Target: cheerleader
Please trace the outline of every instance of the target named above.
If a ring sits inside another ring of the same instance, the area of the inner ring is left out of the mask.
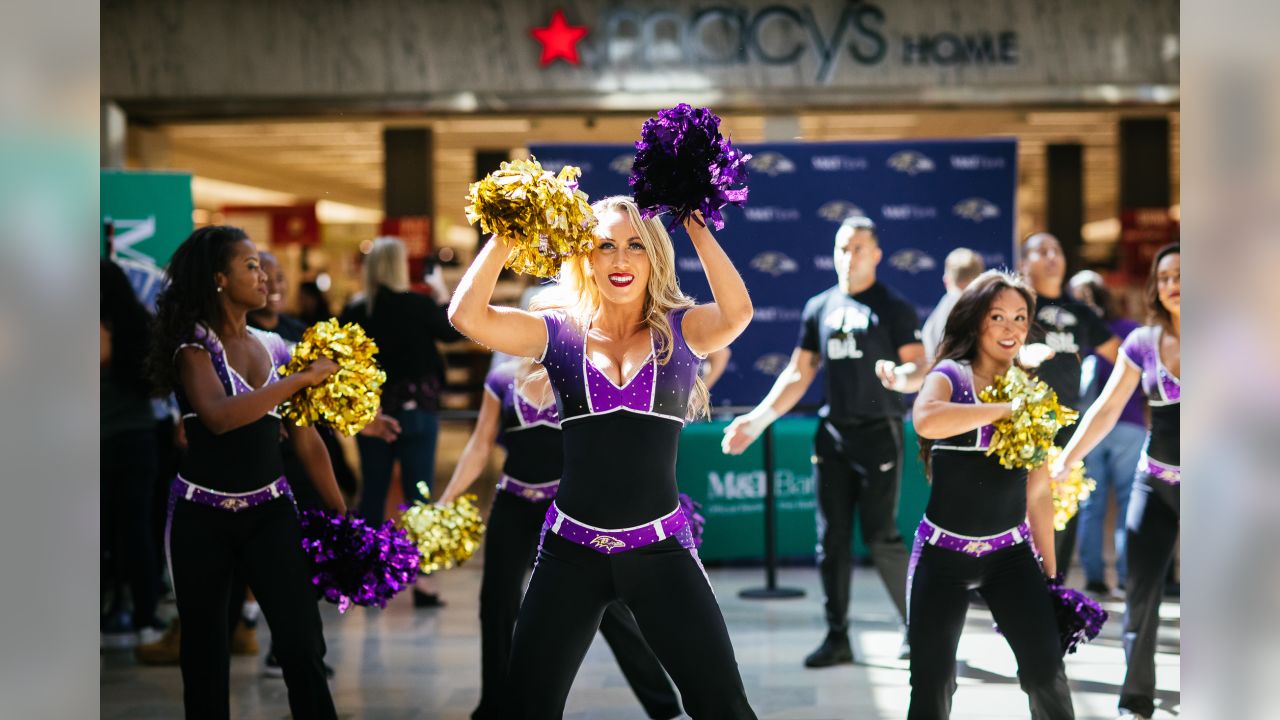
[[[170,571],[182,627],[180,657],[186,718],[228,718],[230,714],[228,605],[233,573],[240,571],[253,589],[270,627],[294,718],[336,718],[326,679],[321,621],[289,484],[284,477],[280,442],[283,430],[327,507],[346,512],[325,447],[314,427],[283,426],[275,407],[302,389],[322,383],[338,369],[336,363],[325,358],[288,377],[280,377],[275,369],[291,359],[287,343],[276,334],[248,327],[246,314],[267,304],[267,278],[254,245],[241,229],[214,225],[197,230],[174,252],[168,272],[170,285],[159,299],[156,336],[152,351],[152,372],[160,392],[175,391],[187,439],[187,449],[171,488],[165,536]]]
[[[1100,396],[1082,418],[1079,428],[1053,468],[1054,476],[1060,475],[1090,452],[1114,427],[1133,392],[1141,385],[1150,406],[1150,425],[1137,468],[1126,517],[1126,608],[1123,636],[1127,667],[1119,702],[1122,719],[1144,720],[1154,713],[1155,659],[1160,603],[1180,528],[1180,246],[1172,245],[1159,250],[1153,261],[1147,284],[1147,301],[1151,324],[1133,330],[1121,345],[1120,358]]]
[[[539,531],[557,490],[564,460],[558,414],[545,371],[529,359],[497,357],[485,381],[485,391],[475,429],[439,502],[446,505],[467,490],[483,471],[496,441],[506,448],[506,457],[488,521],[480,598],[482,661],[481,699],[472,719],[500,718],[512,636],[526,573],[534,561],[539,541]],[[651,719],[664,720],[681,715],[680,704],[658,660],[646,644],[629,609],[617,601],[607,606],[599,629],[613,651],[624,674]]]
[[[1074,718],[1063,662],[1057,624],[1046,577],[1055,575],[1053,511],[1047,469],[1007,469],[986,452],[993,434],[993,423],[1011,415],[1012,403],[979,403],[977,393],[1011,368],[1027,336],[1034,294],[1021,280],[1000,271],[987,271],[965,289],[948,318],[934,368],[929,373],[914,406],[914,421],[932,483],[930,498],[916,534],[908,578],[908,637],[911,647],[909,720],[948,718],[954,693],[956,652],[969,601],[969,590],[979,590],[1017,659],[1019,683],[1029,697],[1032,716],[1042,720]],[[1043,559],[1037,563],[1034,547],[1043,550]]]
[[[672,243],[659,219],[643,220],[632,199],[617,197],[596,202],[596,242],[589,254],[564,261],[557,298],[546,311],[532,313],[488,304],[509,250],[499,238],[491,239],[465,274],[450,308],[450,319],[464,334],[499,351],[538,360],[546,368],[562,423],[564,460],[561,483],[546,515],[537,562],[517,620],[510,661],[507,717],[560,718],[573,680],[608,605],[620,599],[631,609],[647,641],[679,689],[686,712],[693,718],[752,718],[726,626],[694,547],[688,519],[679,506],[675,468],[679,435],[687,419],[705,410],[708,395],[698,376],[699,359],[734,340],[751,320],[752,307],[743,281],[700,217],[684,223],[706,273],[715,302],[698,306],[678,288]]]

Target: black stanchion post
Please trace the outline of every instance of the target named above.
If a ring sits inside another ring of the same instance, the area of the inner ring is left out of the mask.
[[[766,583],[764,588],[751,588],[740,591],[740,597],[747,599],[778,599],[802,597],[806,593],[800,588],[777,587],[776,519],[775,484],[775,469],[773,428],[770,424],[763,432],[762,443],[765,486],[763,505],[764,515],[764,544]]]

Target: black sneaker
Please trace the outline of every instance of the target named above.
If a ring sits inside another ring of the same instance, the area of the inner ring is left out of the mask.
[[[840,664],[851,664],[853,660],[853,654],[847,633],[830,631],[817,649],[805,658],[804,666],[810,668],[828,667]]]
[[[1105,581],[1090,580],[1086,582],[1084,589],[1086,593],[1092,594],[1096,596],[1107,597],[1111,596],[1111,590]]]
[[[267,677],[276,678],[283,678],[283,671],[273,651],[267,654],[264,663],[263,675]],[[334,669],[326,663],[323,663],[326,679],[332,679],[335,674]]]
[[[413,606],[416,608],[437,608],[442,607],[446,604],[437,593],[427,593],[415,588],[413,590]]]

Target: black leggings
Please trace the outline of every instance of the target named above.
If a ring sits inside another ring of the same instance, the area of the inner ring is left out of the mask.
[[[178,611],[182,625],[180,655],[186,718],[229,718],[229,637],[227,609],[234,570],[242,569],[270,625],[278,660],[283,671],[291,712],[295,718],[337,718],[322,665],[325,647],[308,561],[301,548],[299,523],[291,499],[279,498],[240,512],[230,512],[179,499],[174,510],[168,544]]]
[[[1141,472],[1136,478],[1131,493],[1126,521],[1126,555],[1128,566],[1123,640],[1126,654],[1127,667],[1119,704],[1122,709],[1148,716],[1154,713],[1155,678],[1155,656],[1159,624],[1159,610],[1180,527],[1180,488]]]
[[[647,641],[679,689],[686,713],[695,720],[755,719],[755,714],[748,704],[729,635],[709,582],[695,555],[672,538],[630,551],[608,556],[547,532],[516,624],[508,682],[509,703],[505,717],[532,720],[560,719],[572,682],[609,604],[621,599],[632,611]]]
[[[157,626],[156,612],[161,584],[159,569],[160,555],[152,522],[152,498],[158,460],[155,431],[151,428],[118,433],[101,439],[100,455],[101,515],[102,547],[108,550],[111,562],[104,575],[110,578],[117,602],[125,585],[130,588],[133,605],[133,629]]]
[[[482,687],[480,704],[472,714],[473,720],[499,719],[505,717],[502,709],[506,696],[504,687],[524,578],[535,557],[541,528],[551,501],[529,502],[507,492],[499,491],[495,495],[485,540],[480,605],[482,656]],[[658,660],[646,643],[629,609],[618,601],[607,606],[600,624],[600,632],[611,647],[623,673],[648,715],[656,720],[666,720],[681,715],[680,703]]]
[[[949,717],[956,681],[956,653],[969,602],[969,589],[979,590],[1017,659],[1019,683],[1029,697],[1032,716],[1038,720],[1066,720],[1074,717],[1052,602],[1045,579],[1028,543],[1021,543],[978,558],[926,544],[920,545],[910,582],[908,638],[912,649],[910,664],[911,697],[908,720],[935,720]]]
[[[901,479],[902,449],[902,420],[885,419],[852,426],[820,422],[814,442],[816,483],[818,551],[819,570],[825,596],[825,614],[829,630],[840,633],[847,630],[852,564],[852,538],[855,510],[859,516],[863,540],[902,619],[906,618],[906,576],[909,554],[896,526]]]

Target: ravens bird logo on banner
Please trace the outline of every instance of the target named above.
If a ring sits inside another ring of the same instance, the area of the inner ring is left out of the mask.
[[[912,175],[922,172],[934,171],[935,165],[931,159],[919,152],[911,150],[903,150],[892,155],[888,160],[887,165],[897,171]]]
[[[767,151],[754,156],[748,163],[750,170],[763,173],[771,177],[775,177],[780,174],[793,173],[797,170],[793,161],[778,152]]]
[[[999,217],[1000,213],[998,206],[991,202],[982,198],[975,197],[961,201],[954,206],[953,211],[959,217],[970,220],[976,223]]]

